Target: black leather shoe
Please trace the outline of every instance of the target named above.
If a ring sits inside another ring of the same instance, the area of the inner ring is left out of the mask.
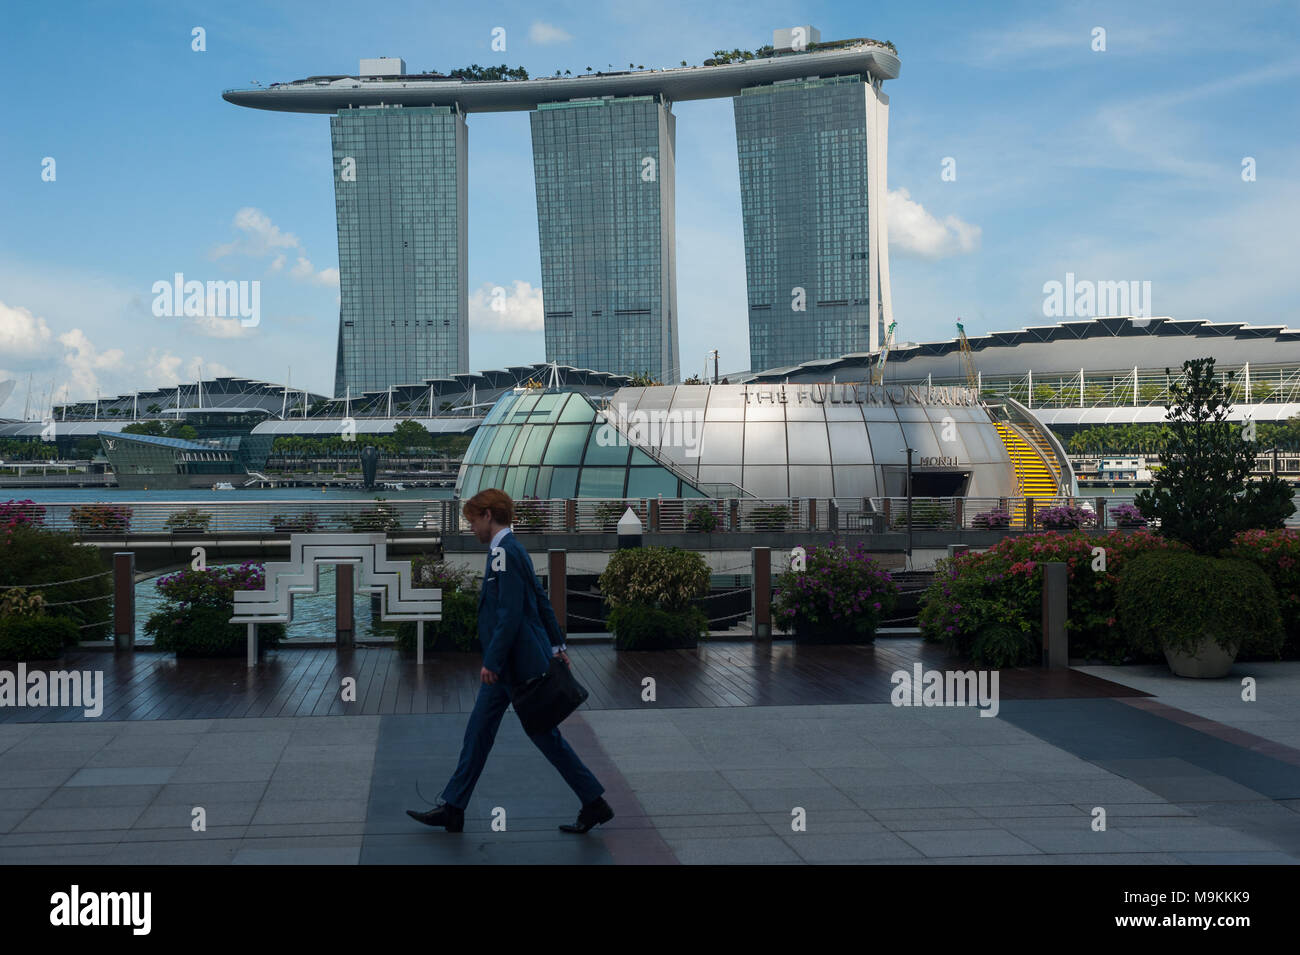
[[[579,813],[577,821],[574,825],[560,825],[559,829],[564,832],[575,833],[585,833],[595,826],[609,821],[614,817],[615,813],[602,796],[582,808]]]
[[[422,812],[407,809],[407,814],[417,821],[430,826],[442,826],[449,832],[462,832],[464,827],[464,810],[444,803],[437,806],[434,809]]]

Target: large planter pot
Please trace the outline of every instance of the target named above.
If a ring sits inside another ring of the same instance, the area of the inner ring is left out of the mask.
[[[1171,670],[1180,677],[1197,678],[1221,678],[1228,674],[1235,660],[1239,648],[1234,646],[1227,652],[1216,641],[1208,639],[1201,643],[1194,653],[1190,653],[1165,649],[1164,653]]]
[[[796,644],[868,644],[874,642],[875,633],[869,626],[860,622],[846,621],[831,623],[796,621],[793,631],[793,639]]]

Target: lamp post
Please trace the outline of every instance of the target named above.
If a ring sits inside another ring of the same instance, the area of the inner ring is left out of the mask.
[[[906,552],[906,565],[908,570],[912,569],[913,532],[912,485],[912,457],[916,450],[909,446],[899,451],[905,452],[907,456],[906,487],[906,514],[908,538]]]

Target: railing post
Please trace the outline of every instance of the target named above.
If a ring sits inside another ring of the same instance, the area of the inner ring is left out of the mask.
[[[1042,665],[1050,669],[1060,669],[1068,667],[1068,640],[1066,630],[1068,611],[1068,565],[1062,562],[1046,562],[1041,565],[1043,570],[1042,609]]]
[[[964,502],[962,498],[955,498],[953,512],[953,530],[961,530],[964,526],[964,519],[963,506]]]
[[[354,565],[347,563],[335,564],[336,607],[335,616],[336,645],[340,648],[354,646],[354,604],[353,599],[354,577]]]
[[[657,499],[649,499],[648,506],[648,531],[652,533],[657,533],[660,529],[660,501]]]
[[[576,501],[573,499],[565,499],[564,504],[564,527],[566,532],[573,532],[576,527]]]
[[[113,578],[114,584],[113,607],[113,630],[115,650],[134,650],[135,640],[135,564],[133,552],[116,552],[113,556]]]
[[[891,500],[888,496],[882,499],[883,506],[884,530],[887,533],[892,531],[892,513]]]
[[[730,508],[730,520],[729,525],[731,531],[740,531],[739,503],[738,499],[733,498],[729,500]]]
[[[770,641],[772,637],[771,616],[771,550],[767,547],[754,547],[750,549],[752,554],[751,589],[751,610],[753,619],[752,630],[756,641]]]
[[[1096,499],[1097,529],[1104,530],[1106,526],[1106,519],[1105,498],[1098,496]]]
[[[1034,499],[1031,497],[1025,497],[1025,531],[1032,531],[1034,524]]]
[[[828,528],[833,533],[838,533],[838,509],[834,499],[828,499],[827,510]]]
[[[565,549],[549,549],[548,554],[548,588],[550,601],[562,633],[567,637],[567,557]]]
[[[817,509],[816,498],[808,498],[808,531],[817,531]]]

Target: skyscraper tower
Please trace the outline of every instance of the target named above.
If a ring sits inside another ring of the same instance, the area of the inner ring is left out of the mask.
[[[746,260],[751,366],[756,371],[879,348],[892,317],[886,225],[886,174],[888,98],[880,89],[881,78],[865,72],[857,75],[811,76],[746,87],[733,99],[737,136]],[[791,31],[776,31],[776,53],[789,49]],[[813,27],[803,27],[805,41],[816,44],[820,36]]]
[[[647,375],[670,384],[679,380],[675,252],[675,118],[663,97],[637,96],[539,104],[531,119],[543,290],[546,359],[578,367]]]
[[[467,129],[464,114],[453,106],[409,107],[386,106],[339,110],[331,119],[340,271],[340,318],[335,376],[335,395],[360,393],[468,371],[467,236]]]

